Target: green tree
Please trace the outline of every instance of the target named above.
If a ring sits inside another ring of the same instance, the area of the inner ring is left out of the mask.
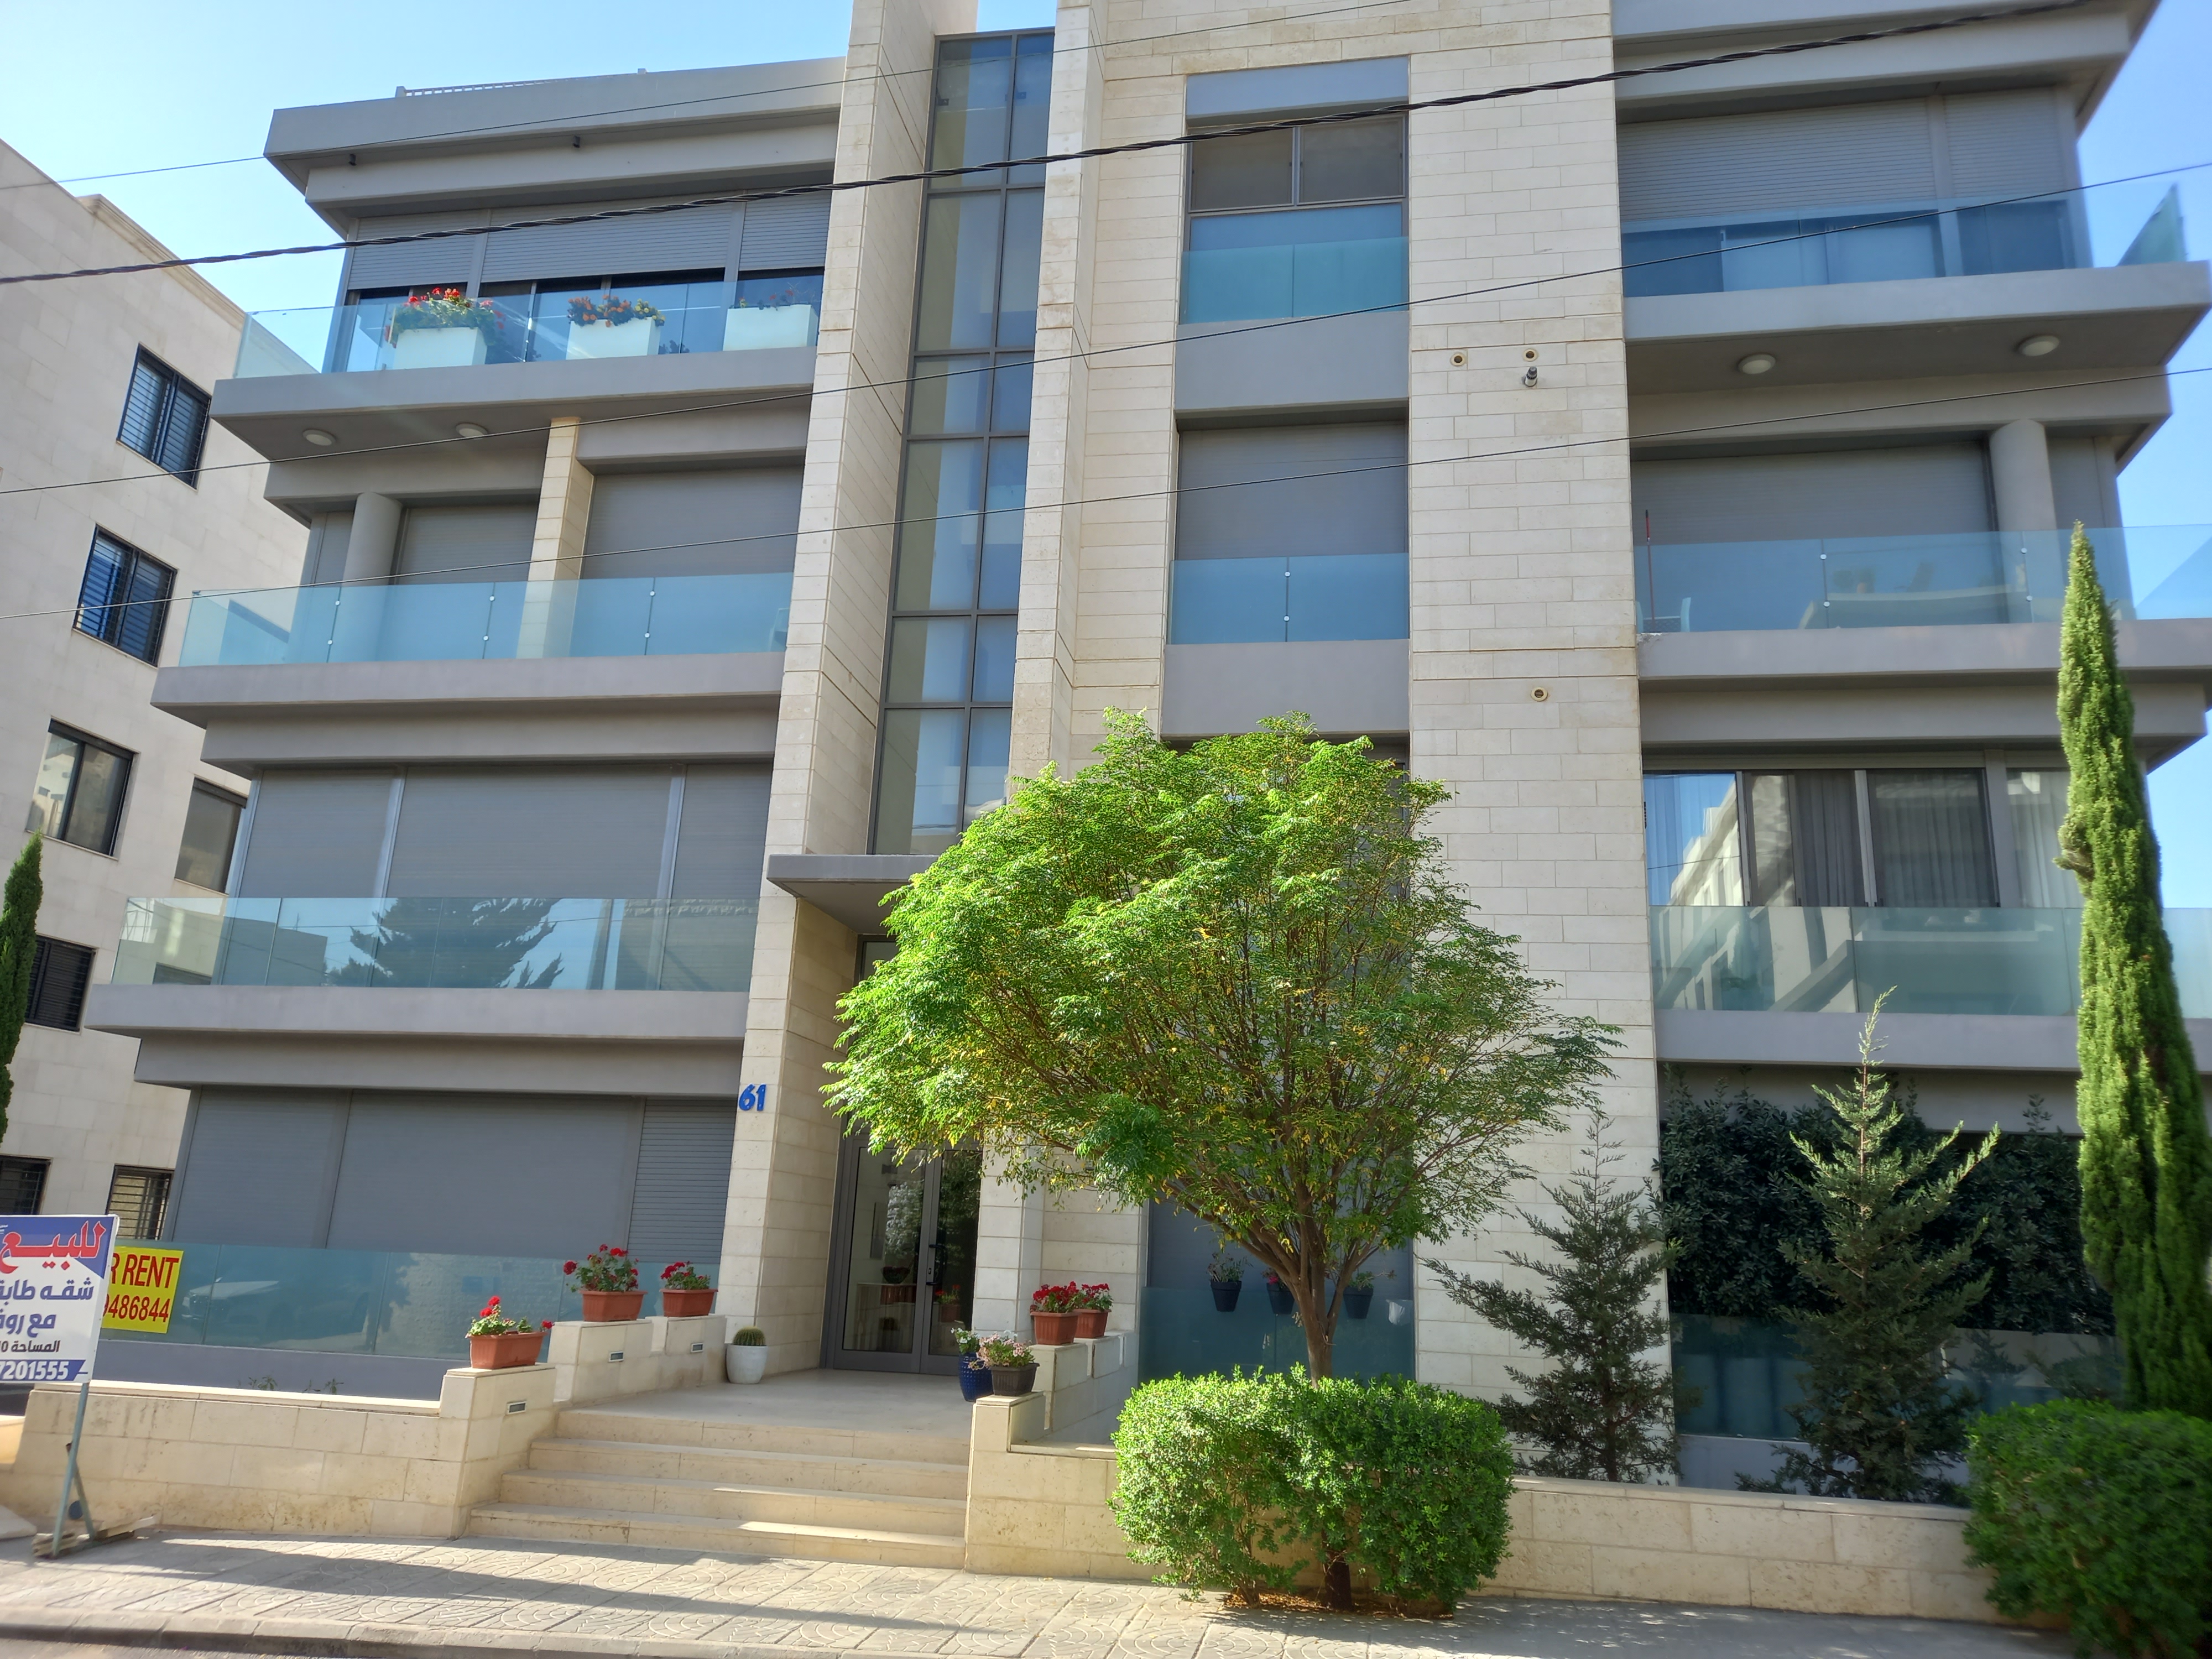
[[[1988,1275],[1964,1278],[1972,1251],[1972,1239],[1931,1249],[1923,1237],[1949,1207],[1959,1184],[1995,1146],[1996,1132],[1961,1158],[1948,1158],[1960,1131],[1915,1149],[1903,1143],[1910,1118],[1876,1064],[1878,1002],[1862,1034],[1859,1066],[1850,1091],[1816,1090],[1836,1119],[1835,1151],[1798,1138],[1827,1241],[1820,1252],[1792,1243],[1784,1251],[1826,1304],[1795,1314],[1805,1364],[1804,1400],[1790,1412],[1811,1451],[1786,1451],[1774,1481],[1744,1486],[1890,1501],[1948,1501],[1955,1489],[1929,1466],[1963,1455],[1972,1398],[1950,1384],[1942,1348],[1948,1334],[1988,1290]]]
[[[1550,1369],[1535,1376],[1509,1367],[1508,1374],[1530,1397],[1500,1399],[1495,1408],[1508,1431],[1543,1449],[1522,1460],[1527,1473],[1566,1479],[1636,1481],[1677,1469],[1672,1370],[1645,1357],[1669,1342],[1669,1324],[1654,1300],[1674,1255],[1648,1182],[1624,1188],[1607,1174],[1620,1144],[1604,1139],[1611,1120],[1593,1110],[1581,1164],[1565,1183],[1544,1189],[1564,1218],[1554,1223],[1527,1210],[1519,1213],[1530,1230],[1553,1247],[1554,1258],[1540,1261],[1511,1250],[1503,1259],[1538,1275],[1547,1287],[1544,1297],[1468,1277],[1432,1259],[1425,1264],[1443,1279],[1448,1296],[1551,1360]]]
[[[27,1012],[36,951],[36,922],[42,899],[41,856],[42,837],[33,834],[11,867],[0,897],[0,1138],[4,1138],[13,1089],[12,1064]]]
[[[1127,1204],[1170,1200],[1274,1272],[1296,1299],[1313,1376],[1328,1376],[1342,1286],[1378,1250],[1468,1229],[1499,1204],[1516,1175],[1510,1147],[1587,1098],[1608,1070],[1609,1027],[1555,1015],[1509,939],[1474,924],[1422,823],[1448,798],[1444,787],[1370,757],[1367,744],[1319,742],[1299,716],[1176,751],[1132,715],[1114,714],[1099,763],[1066,780],[1049,771],[976,823],[907,890],[888,919],[899,951],[842,1000],[847,1030],[830,1102],[880,1148],[941,1154],[970,1138],[1031,1188],[1095,1188]]]
[[[2212,1418],[2212,1292],[2207,1292],[2207,1263],[2212,1256],[2212,1137],[2208,1137],[2200,1077],[2183,1020],[2160,897],[2160,857],[2133,739],[2133,702],[2118,663],[2114,629],[2087,537],[2075,526],[2061,635],[2057,713],[2070,775],[2058,863],[2074,872],[2084,894],[2080,959],[2078,1116],[2081,1124],[2082,1232],[2088,1264],[2112,1293],[2128,1404]]]

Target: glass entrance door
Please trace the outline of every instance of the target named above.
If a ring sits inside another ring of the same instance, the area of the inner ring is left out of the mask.
[[[969,1323],[972,1316],[981,1180],[980,1154],[963,1148],[939,1160],[872,1154],[862,1140],[849,1138],[844,1145],[831,1286],[831,1364],[841,1368],[952,1373],[958,1365],[953,1328]]]

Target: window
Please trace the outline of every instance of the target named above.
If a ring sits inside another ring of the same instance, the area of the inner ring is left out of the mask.
[[[2085,897],[2073,872],[2055,864],[2059,849],[2057,833],[2066,812],[2069,773],[2064,769],[2011,770],[2008,772],[2008,803],[2021,905],[2032,908],[2081,909]]]
[[[96,951],[89,947],[38,936],[34,952],[31,986],[26,1017],[27,1023],[61,1030],[80,1030],[82,1010]]]
[[[106,1209],[118,1218],[119,1237],[147,1240],[160,1238],[173,1172],[165,1170],[118,1166],[113,1170]]]
[[[195,487],[204,442],[210,402],[208,395],[143,349],[137,353],[118,441]]]
[[[176,878],[217,891],[224,890],[245,804],[234,795],[204,782],[193,783],[175,873]]]
[[[48,1160],[15,1157],[0,1157],[0,1213],[28,1215],[40,1212],[49,1164]]]
[[[175,574],[174,570],[100,529],[95,532],[82,585],[76,623],[77,629],[150,664],[158,662]]]
[[[117,836],[133,756],[58,724],[51,726],[47,749],[34,789],[33,801],[27,829],[101,854],[112,854]]]

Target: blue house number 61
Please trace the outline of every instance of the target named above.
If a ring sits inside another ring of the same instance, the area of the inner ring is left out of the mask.
[[[765,1084],[746,1085],[741,1091],[738,1100],[738,1109],[743,1111],[765,1111],[768,1108],[769,1085]]]

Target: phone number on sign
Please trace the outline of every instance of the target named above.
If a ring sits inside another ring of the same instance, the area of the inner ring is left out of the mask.
[[[117,1293],[111,1295],[106,1305],[104,1316],[105,1320],[165,1321],[170,1317],[173,1300],[168,1297],[151,1297]]]
[[[30,1360],[0,1360],[0,1382],[69,1381],[72,1372],[72,1362],[49,1359]]]

